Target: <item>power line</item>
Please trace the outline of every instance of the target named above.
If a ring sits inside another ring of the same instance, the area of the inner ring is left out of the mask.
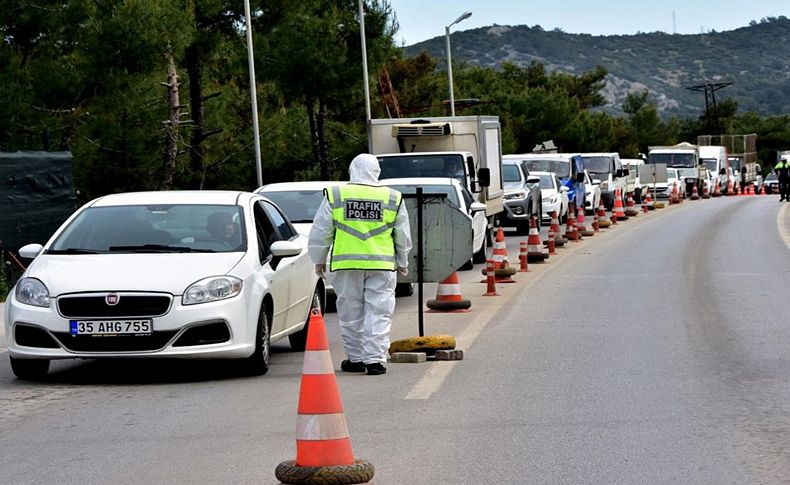
[[[704,92],[705,98],[705,115],[707,123],[708,133],[715,133],[721,133],[722,130],[720,124],[716,103],[715,92],[719,90],[732,85],[732,82],[724,83],[711,83],[707,81],[703,84],[686,87],[685,89],[697,92]],[[712,105],[713,117],[711,114],[711,107]]]

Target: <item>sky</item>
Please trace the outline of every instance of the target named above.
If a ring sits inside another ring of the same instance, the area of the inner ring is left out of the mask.
[[[758,21],[764,17],[790,16],[790,0],[389,0],[400,26],[395,38],[399,45],[410,45],[445,34],[445,27],[466,11],[472,11],[471,17],[451,27],[451,31],[472,29],[494,25],[539,25],[546,30],[559,28],[568,33],[584,33],[596,35],[611,35],[661,31],[673,34],[673,12],[675,17],[674,34],[699,34],[701,30],[725,31],[747,26],[751,20]]]

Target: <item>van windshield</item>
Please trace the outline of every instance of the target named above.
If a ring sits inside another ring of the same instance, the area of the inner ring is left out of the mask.
[[[554,173],[560,177],[565,178],[570,177],[570,164],[569,160],[563,160],[559,159],[555,160],[539,159],[532,159],[526,158],[523,160],[529,172],[550,172]]]
[[[394,178],[421,177],[452,177],[466,184],[464,168],[464,161],[463,156],[456,154],[439,154],[435,155],[417,154],[405,154],[397,156],[389,156],[378,158],[381,170],[379,180]]]
[[[695,167],[696,165],[695,160],[696,156],[692,153],[649,153],[649,163],[663,163],[670,167],[676,166]]]
[[[716,159],[703,159],[702,162],[706,166],[707,170],[716,173],[718,172],[718,160]]]
[[[584,168],[588,171],[592,173],[598,173],[596,174],[606,173],[608,174],[612,168],[612,157],[582,157],[583,159]]]

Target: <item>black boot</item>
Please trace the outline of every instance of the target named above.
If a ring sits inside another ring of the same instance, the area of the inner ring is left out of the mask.
[[[379,375],[383,374],[387,371],[385,366],[379,363],[375,363],[371,364],[366,364],[365,366],[367,370],[367,375]]]
[[[362,362],[355,362],[348,360],[343,360],[341,363],[341,370],[345,372],[355,372],[360,373],[366,371],[366,365]]]

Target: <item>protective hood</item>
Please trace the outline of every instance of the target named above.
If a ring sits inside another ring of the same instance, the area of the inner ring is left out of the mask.
[[[378,181],[380,173],[380,168],[378,160],[374,155],[368,154],[360,154],[353,159],[349,167],[350,182],[364,184],[373,185],[378,184]]]

